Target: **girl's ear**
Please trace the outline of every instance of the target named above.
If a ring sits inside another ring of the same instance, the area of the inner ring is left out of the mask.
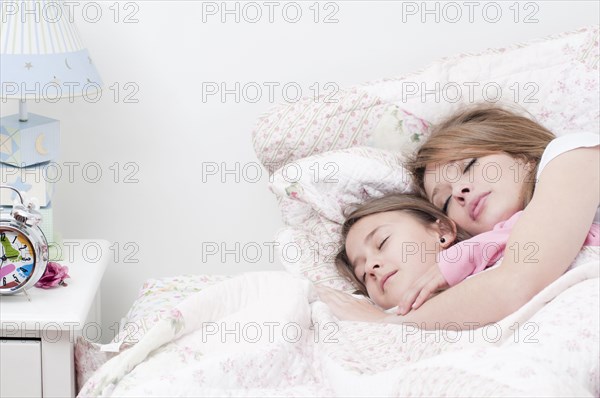
[[[440,241],[441,247],[445,249],[452,245],[455,241],[457,236],[457,228],[456,223],[452,220],[448,218],[447,221],[443,222],[438,219],[435,224],[440,237]]]

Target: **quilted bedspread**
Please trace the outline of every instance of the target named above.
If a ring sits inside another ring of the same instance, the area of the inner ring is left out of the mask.
[[[455,396],[597,396],[600,392],[600,319],[599,250],[585,247],[568,272],[537,295],[521,309],[497,323],[461,331],[449,326],[445,330],[427,331],[409,325],[338,321],[318,298],[311,281],[283,272],[251,272],[224,280],[190,296],[168,312],[134,345],[105,363],[88,381],[80,392],[81,396]]]

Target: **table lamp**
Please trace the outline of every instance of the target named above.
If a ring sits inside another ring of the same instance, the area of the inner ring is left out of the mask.
[[[59,121],[27,112],[27,101],[44,101],[54,103],[61,99],[82,96],[96,99],[101,93],[102,82],[89,54],[81,40],[77,28],[62,1],[0,1],[0,97],[3,104],[10,100],[19,100],[19,114],[2,117],[0,121],[0,184],[13,186],[29,197],[36,197],[42,210],[46,208],[45,220],[52,219],[50,205],[54,181],[43,178],[45,165],[57,158],[59,150]],[[11,206],[14,200],[7,195],[0,196],[0,206]]]
[[[47,118],[38,119],[37,115],[28,115],[26,100],[55,102],[62,98],[72,98],[78,96],[94,96],[99,94],[102,83],[90,56],[80,39],[78,31],[62,1],[2,1],[0,24],[0,97],[5,104],[7,99],[19,100],[19,114],[2,118],[2,129],[0,141],[0,161],[22,167],[51,160],[54,153],[46,148],[35,127],[48,122]],[[58,133],[53,131],[45,134],[52,135]],[[46,137],[50,139],[59,137]]]

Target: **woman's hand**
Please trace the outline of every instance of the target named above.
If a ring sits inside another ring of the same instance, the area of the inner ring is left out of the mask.
[[[390,314],[385,313],[367,300],[354,298],[349,294],[330,288],[321,286],[316,286],[317,292],[321,300],[329,306],[335,316],[341,320],[375,322],[383,322]]]
[[[449,286],[442,274],[438,266],[432,266],[429,270],[413,283],[409,289],[405,293],[401,301],[398,305],[397,315],[405,315],[410,311],[418,308],[434,294],[442,290],[449,288]]]

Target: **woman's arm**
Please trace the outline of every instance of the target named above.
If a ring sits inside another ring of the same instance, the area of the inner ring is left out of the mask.
[[[388,317],[385,321],[414,322],[423,329],[444,329],[446,324],[453,322],[452,328],[456,328],[456,323],[463,329],[475,328],[501,320],[521,307],[544,288],[564,273],[580,250],[591,224],[600,201],[600,147],[575,149],[560,155],[548,164],[540,176],[533,198],[512,231],[501,266],[472,277],[441,293],[399,319]]]

